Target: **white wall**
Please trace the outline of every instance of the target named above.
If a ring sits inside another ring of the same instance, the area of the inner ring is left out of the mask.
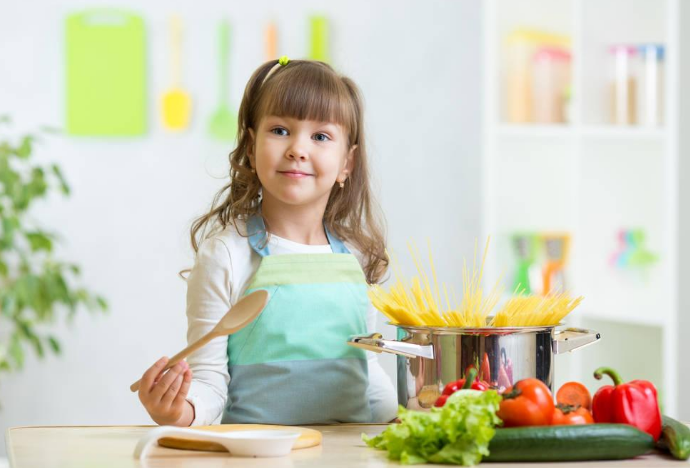
[[[678,329],[676,340],[678,347],[677,354],[678,390],[678,418],[682,421],[690,421],[690,404],[683,389],[687,389],[690,384],[690,364],[687,358],[690,354],[690,342],[687,336],[681,331],[690,330],[690,267],[690,247],[686,241],[690,236],[690,217],[688,216],[690,205],[690,187],[687,182],[690,178],[690,162],[687,155],[690,148],[690,132],[682,130],[690,128],[690,92],[686,86],[680,85],[678,107],[680,132],[679,130],[678,187],[679,192],[678,217],[679,221],[678,234],[679,256],[677,260],[678,270]],[[678,84],[686,84],[690,78],[690,28],[682,27],[678,30],[680,47],[678,63],[679,69]],[[686,2],[679,2],[680,25],[690,25],[690,4]]]
[[[123,6],[142,14],[148,30],[150,130],[144,138],[130,139],[51,137],[40,150],[42,156],[60,163],[74,190],[70,199],[55,198],[35,210],[37,219],[63,234],[59,256],[82,265],[85,285],[107,297],[111,306],[108,315],[92,316],[81,312],[71,326],[56,326],[64,347],[63,355],[39,361],[30,358],[22,372],[0,375],[0,431],[18,425],[139,424],[151,421],[128,386],[159,356],[176,352],[185,345],[185,285],[176,273],[193,262],[188,236],[189,222],[207,208],[213,194],[225,183],[227,145],[208,140],[205,124],[216,103],[216,24],[225,15],[234,27],[231,54],[231,95],[235,109],[247,78],[263,59],[262,28],[265,19],[276,18],[282,43],[278,51],[294,58],[306,55],[307,14],[323,11],[333,22],[333,64],[360,84],[366,100],[370,148],[382,202],[389,224],[390,246],[409,264],[405,242],[415,238],[420,245],[430,238],[434,246],[439,276],[459,286],[462,257],[470,256],[480,229],[480,5],[474,0],[316,2],[305,0],[286,2],[201,2],[129,1],[53,2],[45,0],[0,5],[0,114],[10,113],[20,131],[44,124],[62,126],[64,89],[62,24],[67,13],[89,6]],[[191,131],[181,135],[169,135],[160,126],[157,100],[169,85],[167,73],[167,20],[170,13],[180,13],[186,27],[184,86],[191,92],[195,111]],[[384,358],[387,370],[394,375],[394,359]]]

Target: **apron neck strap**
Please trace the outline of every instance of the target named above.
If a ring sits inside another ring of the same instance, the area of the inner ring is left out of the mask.
[[[269,256],[268,244],[268,240],[264,221],[260,215],[252,215],[247,221],[247,227],[248,239],[252,249],[262,257]]]
[[[333,253],[342,254],[348,254],[351,252],[347,248],[342,241],[329,231],[324,224],[324,229],[326,233],[327,237]]]
[[[259,215],[252,215],[247,221],[247,230],[249,243],[254,251],[262,257],[270,255],[268,247],[268,239],[263,218]],[[325,232],[333,253],[349,254],[350,252],[341,240],[329,231],[324,225]]]

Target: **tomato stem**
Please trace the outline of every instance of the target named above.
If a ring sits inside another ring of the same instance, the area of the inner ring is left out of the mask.
[[[581,405],[558,404],[557,406],[556,404],[556,408],[560,409],[563,413],[564,414],[568,414],[572,412],[577,411],[580,407],[581,409]]]

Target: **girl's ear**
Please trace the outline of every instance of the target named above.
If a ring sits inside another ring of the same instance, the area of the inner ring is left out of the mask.
[[[255,168],[255,155],[254,151],[256,139],[254,130],[252,128],[248,128],[249,136],[250,140],[247,149],[247,155],[249,158],[250,164],[252,168]]]
[[[354,167],[356,163],[356,151],[359,145],[353,145],[348,151],[345,162],[344,166],[338,178],[339,182],[344,182],[344,180],[348,178],[350,174],[352,174]]]

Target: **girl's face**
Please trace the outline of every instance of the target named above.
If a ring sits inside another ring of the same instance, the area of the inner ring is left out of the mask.
[[[249,154],[251,165],[255,169],[263,188],[264,198],[268,196],[288,205],[305,205],[322,202],[324,208],[334,184],[344,181],[352,171],[355,146],[348,148],[347,135],[342,127],[337,124],[296,119],[288,117],[267,116],[260,121],[258,128],[249,130],[253,143]]]

